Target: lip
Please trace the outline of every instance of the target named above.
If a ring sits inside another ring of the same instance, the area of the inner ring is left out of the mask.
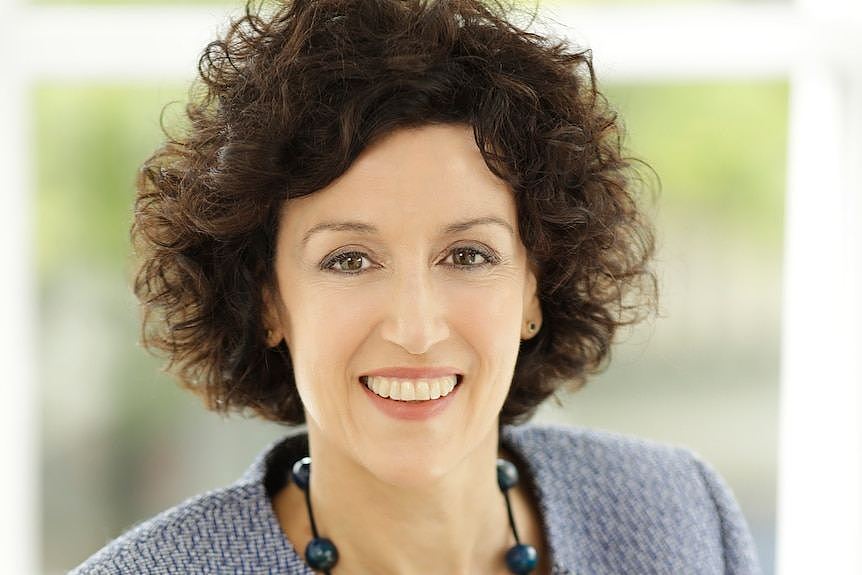
[[[360,384],[365,394],[374,406],[389,417],[402,420],[415,421],[425,420],[441,414],[445,409],[453,403],[460,390],[462,376],[458,375],[458,382],[450,393],[444,397],[432,400],[406,401],[394,400],[378,396],[363,383]],[[365,376],[361,376],[361,382]]]
[[[447,366],[421,367],[417,367],[396,366],[382,368],[362,374],[362,377],[367,376],[371,376],[388,377],[410,379],[433,378],[451,375],[456,375],[460,376],[461,372],[455,368]]]

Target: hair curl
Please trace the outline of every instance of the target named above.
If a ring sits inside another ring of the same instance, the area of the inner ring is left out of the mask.
[[[268,349],[264,339],[262,286],[274,286],[273,262],[279,209],[285,200],[315,193],[340,176],[371,141],[402,127],[458,122],[472,126],[477,144],[489,169],[510,184],[516,199],[520,234],[537,274],[543,322],[538,334],[521,344],[511,387],[500,415],[500,425],[530,419],[539,404],[564,384],[574,391],[584,385],[588,376],[604,369],[617,328],[640,321],[655,302],[657,281],[648,265],[654,251],[654,230],[635,202],[641,178],[622,150],[622,126],[596,84],[590,51],[571,49],[566,41],[530,33],[507,19],[512,10],[495,0],[307,0],[259,5],[249,0],[244,15],[232,21],[225,35],[205,47],[185,110],[185,129],[156,150],[139,171],[131,237],[140,264],[135,266],[134,291],[142,306],[142,343],[148,350],[168,353],[167,370],[204,399],[207,408],[224,413],[249,408],[263,418],[291,425],[305,420],[286,343]]]

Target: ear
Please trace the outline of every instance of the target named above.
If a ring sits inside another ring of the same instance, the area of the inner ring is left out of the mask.
[[[274,286],[267,285],[262,288],[262,321],[265,341],[268,348],[276,347],[284,338],[283,324],[283,320],[286,316],[283,312],[281,302],[277,290]]]
[[[538,287],[538,279],[539,273],[537,267],[528,257],[528,262],[524,286],[523,315],[521,325],[521,339],[524,340],[532,338],[537,334],[541,327],[543,317],[540,302]],[[531,330],[530,327],[531,323],[535,328]]]

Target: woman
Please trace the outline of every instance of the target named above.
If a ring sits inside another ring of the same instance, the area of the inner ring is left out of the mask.
[[[601,431],[525,423],[543,401],[563,386],[575,390],[602,367],[617,327],[638,321],[654,302],[653,229],[637,207],[638,176],[621,150],[619,123],[596,87],[589,53],[524,31],[506,19],[512,11],[476,0],[298,0],[264,10],[250,6],[223,39],[208,45],[199,64],[204,91],[191,99],[188,132],[170,138],[140,170],[133,236],[141,262],[134,289],[144,309],[144,342],[167,353],[179,381],[220,412],[249,409],[263,418],[295,427],[284,439],[267,448],[237,484],[193,498],[132,529],[78,567],[74,573],[535,574],[758,573],[746,522],[722,478],[689,451]]]

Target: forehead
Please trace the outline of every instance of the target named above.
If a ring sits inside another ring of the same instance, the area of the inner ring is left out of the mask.
[[[360,219],[372,221],[379,225],[399,228],[421,226],[426,221],[436,229],[441,223],[474,215],[495,215],[514,223],[516,215],[514,197],[507,183],[493,174],[486,165],[473,136],[472,126],[464,124],[446,124],[400,129],[382,138],[364,150],[347,171],[325,188],[302,198],[291,200],[286,204],[284,227],[297,234],[325,219]]]

